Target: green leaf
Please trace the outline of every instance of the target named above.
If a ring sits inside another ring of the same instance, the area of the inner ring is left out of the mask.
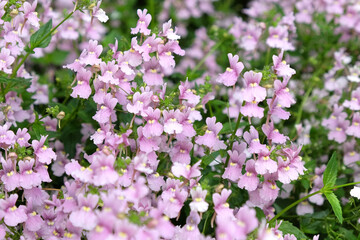
[[[284,235],[287,234],[292,234],[299,240],[305,239],[305,240],[309,238],[301,231],[301,230],[296,227],[291,223],[287,221],[283,221],[278,229],[282,231]]]
[[[11,84],[19,86],[19,85],[24,86],[30,86],[31,82],[30,83],[30,79],[20,78],[9,78],[2,76],[0,76],[0,83]]]
[[[334,212],[340,223],[342,224],[343,220],[342,213],[342,209],[339,201],[335,194],[332,192],[330,193],[325,193],[325,195],[327,199],[331,205]]]
[[[40,121],[37,119],[32,126],[32,129],[34,134],[33,134],[36,139],[40,140],[41,136],[47,135],[46,132],[47,134],[46,128],[45,130],[44,123],[41,121]]]
[[[40,48],[44,48],[48,46],[51,40],[52,36],[50,33],[52,28],[52,20],[50,19],[47,23],[41,26],[40,29],[33,34],[31,35],[30,40],[31,49],[34,49],[40,47]],[[48,35],[45,39],[45,37],[48,33]]]
[[[204,168],[210,164],[220,153],[220,149],[219,151],[217,151],[203,157],[202,159],[201,166]]]
[[[220,130],[219,134],[232,134],[235,128],[236,124],[237,123],[231,123],[227,122],[223,124],[223,128]],[[239,128],[244,127],[248,125],[248,122],[240,122],[239,127]]]
[[[334,186],[336,181],[338,169],[338,163],[337,156],[336,152],[334,152],[331,157],[324,172],[323,179],[324,188],[330,187]]]

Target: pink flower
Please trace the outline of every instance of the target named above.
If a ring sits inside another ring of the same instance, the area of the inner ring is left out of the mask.
[[[174,41],[180,39],[180,36],[176,34],[177,30],[177,27],[175,27],[175,32],[174,30],[171,26],[172,24],[172,20],[170,19],[169,21],[163,24],[162,28],[162,32],[159,33],[159,36],[161,36],[165,37],[170,40]]]
[[[161,116],[161,112],[160,109],[155,109],[155,110],[151,107],[149,107],[143,112],[147,115],[144,118],[147,122],[144,127],[142,132],[145,137],[149,138],[155,136],[160,136],[163,132],[163,125],[159,123],[159,120]]]
[[[147,14],[147,9],[142,10],[138,9],[137,12],[138,17],[139,15],[139,19],[135,28],[131,28],[131,34],[136,34],[140,32],[141,33],[145,35],[149,35],[151,31],[148,27],[150,23],[152,18],[150,14]]]
[[[189,204],[191,211],[203,212],[207,211],[209,205],[205,200],[207,192],[207,190],[201,190],[203,189],[199,186],[195,188],[197,189],[191,189],[190,193],[193,201]]]
[[[182,141],[177,141],[173,148],[171,149],[170,154],[170,155],[172,162],[177,162],[186,164],[190,164],[191,159],[190,154],[191,149],[193,148],[193,144],[189,141],[184,141],[186,140]]]
[[[74,99],[75,98],[78,96],[81,98],[87,99],[90,96],[91,92],[91,88],[89,84],[89,82],[92,76],[92,73],[83,68],[80,68],[76,76],[77,81],[77,85],[73,88],[73,91],[71,95]]]
[[[245,188],[248,191],[250,192],[256,190],[259,184],[259,180],[257,176],[257,172],[255,169],[255,161],[252,159],[251,159],[246,162],[246,169],[245,167],[246,172],[242,175],[241,174],[238,182],[238,186],[241,188]]]
[[[225,149],[227,147],[226,146],[222,140],[219,140],[218,135],[223,126],[220,122],[216,123],[216,117],[212,117],[212,118],[209,117],[206,119],[207,129],[203,136],[198,136],[195,142],[200,145],[204,145],[216,151],[221,149]]]
[[[171,134],[178,134],[182,132],[183,131],[183,127],[182,124],[179,123],[180,117],[182,114],[178,108],[176,111],[172,110],[169,111],[165,110],[163,111],[164,121],[164,132]]]
[[[27,161],[19,161],[18,166],[19,164],[19,183],[22,188],[27,189],[31,189],[31,188],[39,186],[41,183],[41,179],[38,173],[33,171],[33,168],[35,160],[33,158]]]
[[[16,171],[16,168],[14,168],[14,164],[12,160],[8,159],[6,162],[1,156],[1,161],[3,170],[0,170],[1,179],[2,183],[3,181],[4,187],[7,191],[12,191],[19,187],[20,186],[19,179],[19,175]]]
[[[0,70],[8,74],[10,74],[12,73],[12,69],[11,66],[15,59],[14,57],[10,55],[10,50],[6,48],[2,48],[0,54]]]
[[[297,167],[293,165],[289,159],[285,159],[289,161],[284,161],[284,159],[280,156],[277,158],[278,162],[278,180],[283,183],[285,184],[289,184],[292,180],[296,180],[298,178],[299,174],[297,170]]]
[[[76,227],[82,228],[86,230],[92,230],[96,225],[98,220],[94,210],[99,200],[99,196],[92,194],[88,194],[85,198],[82,194],[78,196],[78,210],[72,212],[70,215],[69,219],[72,224]]]
[[[226,168],[224,173],[222,177],[225,178],[229,179],[233,181],[237,181],[241,175],[243,165],[246,159],[246,154],[241,152],[240,153],[236,150],[230,151],[232,150],[228,150],[228,153],[230,157],[229,160],[229,164]]]
[[[250,102],[246,102],[246,103],[243,107],[242,105],[240,111],[244,116],[251,117],[262,118],[264,115],[264,109],[258,106],[258,102],[254,101]]]
[[[94,154],[92,160],[91,169],[93,169],[94,173],[93,177],[94,185],[97,186],[104,186],[108,184],[115,184],[115,183],[118,179],[118,174],[115,170],[114,168],[115,158],[112,154],[106,155],[104,153],[100,152],[99,154]]]
[[[10,127],[11,126],[6,124],[2,126],[0,126],[0,147],[4,149],[6,149],[14,144],[15,144],[15,135],[12,130],[8,130]]]
[[[229,207],[229,204],[226,202],[232,192],[230,189],[224,189],[226,188],[222,189],[221,194],[217,193],[214,193],[212,197],[214,205],[214,209],[217,214],[220,214],[228,212],[228,213],[232,211]]]
[[[162,73],[160,65],[158,61],[155,57],[151,57],[150,61],[144,63],[144,72],[143,79],[146,84],[150,86],[159,86],[163,85],[163,73]]]
[[[256,160],[255,165],[256,172],[259,174],[273,173],[277,171],[277,163],[273,160],[270,157],[271,151],[267,150],[265,151],[260,151],[259,155],[258,156],[258,160]]]
[[[228,67],[224,73],[220,74],[218,78],[217,77],[217,82],[222,83],[226,86],[234,86],[237,81],[238,77],[239,77],[241,72],[244,68],[244,66],[242,62],[238,62],[239,58],[239,56],[235,55],[234,56],[230,53],[228,53],[228,58],[230,63],[230,67]]]
[[[44,145],[44,144],[46,140],[47,136],[41,136],[41,137],[40,141],[34,140],[33,140],[31,145],[33,146],[36,161],[49,165],[51,162],[51,160],[56,160],[56,156],[57,157],[53,150]]]
[[[341,120],[341,119],[337,121],[335,126],[331,127],[328,136],[329,140],[334,140],[339,143],[341,143],[345,142],[347,136],[346,135],[346,131],[350,124],[351,123],[347,120]]]
[[[282,49],[281,52],[279,55],[280,56],[273,55],[273,62],[274,66],[272,68],[277,75],[283,77],[290,77],[296,73],[296,72],[294,69],[290,68],[290,65],[285,63],[287,62],[284,59],[284,61],[282,60],[284,51]]]
[[[161,141],[161,138],[157,136],[153,137],[145,137],[143,134],[143,127],[138,127],[137,131],[138,135],[138,141],[141,152],[142,151],[146,153],[148,153],[159,150],[159,145]]]
[[[31,25],[32,25],[36,28],[40,27],[39,22],[40,21],[38,17],[37,18],[38,13],[34,10],[36,10],[37,2],[37,0],[31,4],[25,1],[22,7],[23,8],[25,21],[29,21]]]
[[[266,145],[260,143],[259,136],[259,135],[256,129],[252,126],[250,126],[250,128],[249,132],[245,132],[243,136],[243,137],[245,140],[249,145],[248,151],[251,153],[260,153],[260,151],[264,151],[265,152],[269,150],[266,147]]]
[[[30,140],[30,135],[27,131],[29,130],[25,128],[24,129],[20,129],[20,127],[17,131],[16,136],[16,141],[19,145],[21,147],[27,147],[31,145],[27,142]]]
[[[201,161],[198,161],[197,163],[192,166],[182,163],[175,162],[172,167],[171,170],[173,174],[177,177],[183,176],[185,178],[189,180],[192,178],[194,178],[200,176],[201,174],[199,167]]]
[[[98,41],[96,40],[90,40],[87,49],[85,49],[81,55],[79,60],[81,64],[90,65],[100,64],[101,63],[101,59],[99,59],[100,54],[101,54],[103,49],[102,45],[98,45]]]
[[[263,101],[266,97],[266,89],[263,87],[259,86],[262,76],[262,72],[258,73],[251,71],[247,72],[245,72],[244,75],[245,89],[242,91],[243,95],[243,100],[247,102],[250,102],[254,101],[259,102]]]
[[[262,129],[268,140],[274,143],[280,144],[284,144],[288,138],[279,132],[279,130],[275,128],[273,122],[271,122],[267,124],[263,124]]]
[[[114,77],[115,73],[118,71],[119,67],[115,64],[115,60],[113,60],[106,63],[102,62],[100,63],[101,71],[101,75],[97,78],[101,81],[105,83],[115,84],[115,85],[119,84],[119,79],[116,77]]]
[[[108,93],[104,96],[103,101],[104,101],[96,113],[92,118],[101,124],[107,123],[111,121],[112,122],[116,121],[117,118],[114,109],[118,101],[117,100],[117,99],[112,97],[111,93]]]
[[[264,181],[262,185],[262,187],[259,191],[259,194],[261,198],[265,201],[271,201],[276,199],[278,195],[279,191],[279,189],[276,184],[275,180],[277,180],[276,177],[270,174],[266,174],[264,177]]]
[[[24,205],[20,205],[19,207],[16,206],[16,202],[18,198],[18,194],[12,194],[6,199],[0,199],[0,213],[1,219],[3,215],[5,224],[9,226],[14,227],[21,223],[25,222],[27,219],[26,211],[26,207]]]
[[[360,110],[360,88],[359,86],[356,90],[352,91],[351,96],[351,101],[347,100],[344,101],[343,106],[348,108],[352,110]]]

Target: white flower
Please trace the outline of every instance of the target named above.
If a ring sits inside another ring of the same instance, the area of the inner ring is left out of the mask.
[[[356,186],[350,191],[350,195],[359,199],[360,199],[360,187],[356,187]]]

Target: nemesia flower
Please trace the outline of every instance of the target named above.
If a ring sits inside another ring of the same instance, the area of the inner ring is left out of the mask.
[[[272,141],[274,143],[280,144],[284,144],[288,138],[289,137],[285,137],[283,134],[279,133],[279,130],[275,128],[273,122],[268,123],[270,124],[264,124],[262,127],[262,129],[264,133],[267,137],[268,141]]]
[[[276,172],[278,167],[276,162],[270,158],[270,155],[273,149],[264,151],[260,151],[258,158],[255,163],[255,169],[258,174],[274,173]]]
[[[245,168],[246,172],[242,175],[241,174],[238,182],[238,186],[241,188],[244,188],[250,192],[256,190],[260,182],[257,176],[257,172],[255,169],[255,161],[252,159],[251,159],[246,162],[246,166]]]
[[[100,8],[100,6],[102,2],[103,1],[98,1],[96,6],[92,9],[92,16],[96,18],[101,22],[107,22],[109,18],[106,14],[104,10]]]
[[[230,68],[229,66],[224,73],[219,75],[218,79],[217,77],[217,82],[222,83],[226,86],[234,86],[237,81],[238,77],[239,77],[241,72],[244,68],[244,66],[242,62],[238,62],[239,58],[239,56],[235,55],[234,56],[230,53],[229,52],[228,56],[230,64]]]
[[[0,54],[0,70],[8,74],[11,74],[12,72],[12,71],[11,67],[10,67],[15,60],[15,58],[14,57],[10,55],[10,50],[5,48],[2,48]]]
[[[141,33],[145,35],[149,35],[151,31],[148,27],[150,23],[152,18],[150,14],[147,14],[147,9],[142,10],[138,9],[137,12],[138,17],[139,15],[139,19],[135,28],[131,28],[131,34],[136,34],[140,32]]]
[[[175,162],[172,167],[171,170],[173,174],[177,177],[183,176],[185,178],[189,180],[192,178],[193,178],[197,177],[201,175],[201,173],[199,169],[200,161],[197,162],[197,163],[192,166],[181,163]]]
[[[23,204],[18,207],[15,205],[18,198],[18,194],[12,194],[6,199],[0,199],[0,207],[1,215],[4,216],[4,221],[6,225],[13,227],[17,226],[19,223],[23,223],[27,220],[27,216],[25,212],[26,208]]]
[[[52,163],[51,162],[51,160],[56,160],[56,156],[57,157],[53,150],[44,145],[45,142],[47,138],[47,136],[41,136],[41,137],[40,141],[34,140],[32,142],[32,144],[31,144],[34,150],[34,153],[36,157],[35,159],[41,163],[48,164]]]
[[[28,133],[28,129],[24,128],[25,129],[20,129],[20,127],[17,131],[16,136],[16,141],[19,145],[19,146],[23,147],[27,147],[31,145],[27,142],[30,140],[30,134]]]
[[[38,173],[34,172],[33,169],[34,163],[35,161],[32,157],[30,160],[24,161],[19,161],[18,166],[19,164],[19,184],[22,188],[26,189],[30,189],[37,186],[41,184],[41,179]]]
[[[282,60],[283,56],[283,49],[279,55],[280,56],[273,55],[273,58],[272,56],[274,66],[272,68],[278,76],[285,77],[285,76],[290,77],[296,73],[297,72],[293,69],[289,67],[291,66],[288,64],[287,65],[285,60]]]
[[[103,49],[102,45],[98,45],[98,41],[96,40],[90,40],[87,49],[85,49],[83,50],[83,54],[81,55],[79,60],[81,64],[90,65],[100,64],[101,60],[99,58],[100,54],[101,54]]]
[[[87,99],[90,96],[91,92],[91,88],[89,84],[90,79],[92,75],[92,73],[82,68],[80,68],[76,76],[77,81],[77,85],[73,88],[73,93],[72,91],[71,96],[75,98],[78,96],[81,98]]]
[[[99,196],[92,194],[90,194],[86,196],[86,197],[82,195],[78,196],[78,205],[79,209],[71,213],[69,219],[72,224],[76,227],[80,227],[87,230],[91,230],[96,226],[97,222],[97,218],[93,209],[94,209],[97,204],[99,200]]]
[[[351,123],[347,120],[339,120],[334,127],[335,128],[331,128],[330,131],[328,135],[329,140],[335,140],[336,142],[341,143],[345,141],[346,139],[346,131],[350,124]]]
[[[8,149],[7,148],[15,143],[15,135],[12,130],[8,130],[10,127],[11,126],[6,124],[2,126],[0,126],[0,147],[4,149]]]
[[[181,36],[177,35],[177,27],[175,27],[175,32],[174,29],[170,26],[172,25],[172,21],[170,18],[170,20],[162,25],[162,32],[159,33],[159,36],[162,36],[167,38],[167,39],[175,41],[176,40],[180,39],[180,37]]]
[[[259,86],[262,77],[262,73],[256,73],[252,71],[250,71],[244,73],[244,78],[245,86],[246,86],[242,92],[243,94],[243,100],[247,102],[251,102],[254,101],[259,102],[263,101],[266,97],[266,89],[263,87]]]
[[[117,99],[112,97],[113,96],[109,93],[107,93],[104,97],[103,103],[100,107],[100,108],[93,117],[93,119],[100,123],[104,124],[104,123],[116,121],[116,115],[114,109],[117,103]]]
[[[266,145],[260,143],[259,136],[259,135],[256,129],[252,126],[250,126],[250,128],[249,132],[245,132],[243,136],[247,144],[249,144],[249,146],[248,151],[251,153],[260,153],[260,151],[268,151],[268,148],[267,150]]]
[[[1,180],[4,184],[4,188],[8,191],[12,191],[16,189],[16,188],[20,186],[19,179],[19,175],[17,171],[16,172],[16,167],[14,167],[14,163],[12,160],[8,159],[7,161],[1,156],[0,156],[3,170],[0,170]]]
[[[170,153],[171,160],[174,162],[177,162],[186,164],[190,164],[191,159],[190,154],[191,149],[193,148],[193,144],[189,141],[185,141],[185,140],[183,141],[177,141]]]
[[[216,121],[216,117],[209,118],[209,117],[206,119],[207,129],[203,136],[198,136],[195,142],[200,145],[204,145],[216,151],[220,149],[225,149],[226,147],[223,141],[222,141],[218,139],[218,135],[220,131],[222,128],[222,124],[218,122],[217,124]]]
[[[179,123],[180,117],[182,114],[179,110],[178,108],[176,111],[172,110],[169,111],[165,110],[163,111],[164,123],[164,132],[171,134],[178,134],[182,132],[183,131],[183,127],[182,124]]]
[[[203,189],[199,186],[195,188],[197,189],[191,189],[190,193],[193,200],[189,205],[190,205],[191,211],[204,212],[208,209],[208,205],[209,205],[205,200],[205,199],[207,192],[206,190],[201,190]]]
[[[37,1],[35,1],[31,4],[25,1],[22,7],[23,8],[25,21],[30,21],[28,22],[36,28],[37,28],[40,26],[39,23],[40,19],[37,17],[38,13],[36,11]]]
[[[352,110],[360,110],[360,87],[353,91],[352,90],[351,97],[351,101],[347,100],[344,101],[343,106],[348,108]]]

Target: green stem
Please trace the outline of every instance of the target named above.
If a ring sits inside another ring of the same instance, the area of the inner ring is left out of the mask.
[[[302,114],[304,106],[308,99],[310,94],[312,91],[315,84],[313,83],[308,89],[303,98],[299,109],[297,115],[296,122],[295,120],[295,125],[300,123],[302,116]],[[297,128],[293,128],[290,135],[293,136],[294,136],[296,129]]]
[[[267,51],[266,55],[266,59],[265,66],[267,66],[269,64],[270,60],[270,58],[271,48],[268,48]]]
[[[331,187],[324,187],[321,189],[300,199],[288,206],[281,211],[273,218],[267,223],[271,224],[272,223],[282,215],[290,209],[303,201],[317,194],[326,192],[326,191],[335,189],[340,188],[341,188],[358,184],[360,184],[360,182],[351,182],[353,183],[349,183],[335,186]]]
[[[193,69],[190,73],[189,76],[189,78],[192,78],[194,74],[203,64],[208,57],[212,54],[213,54],[214,51],[221,46],[224,41],[224,38],[220,41],[210,49],[210,50],[201,60]]]
[[[65,17],[62,21],[53,28],[51,29],[52,30],[40,39],[39,44],[40,44],[47,38],[56,31],[56,29],[72,16],[77,9],[76,7],[72,12]],[[11,76],[11,77],[15,77],[17,74],[17,72],[19,69],[24,63],[33,50],[38,47],[38,45],[32,46],[30,44],[30,48],[29,50],[26,54],[22,59],[20,63],[15,67]]]
[[[360,182],[351,182],[353,183],[349,183],[335,186],[328,188],[326,188],[330,190],[334,189],[341,188],[354,185],[359,184],[360,184]]]
[[[241,114],[241,113],[240,111],[238,117],[235,128],[230,138],[230,146],[228,150],[232,150],[233,145],[235,136],[236,134],[236,132],[240,124]],[[223,173],[225,172],[225,168],[227,167],[229,162],[230,156],[228,153],[227,156],[225,163],[224,170],[223,168]]]
[[[323,191],[319,190],[302,198],[298,200],[290,205],[289,205],[281,211],[267,223],[269,223],[269,226],[271,224],[282,215],[290,209],[303,201],[309,198],[310,197],[322,192]]]

